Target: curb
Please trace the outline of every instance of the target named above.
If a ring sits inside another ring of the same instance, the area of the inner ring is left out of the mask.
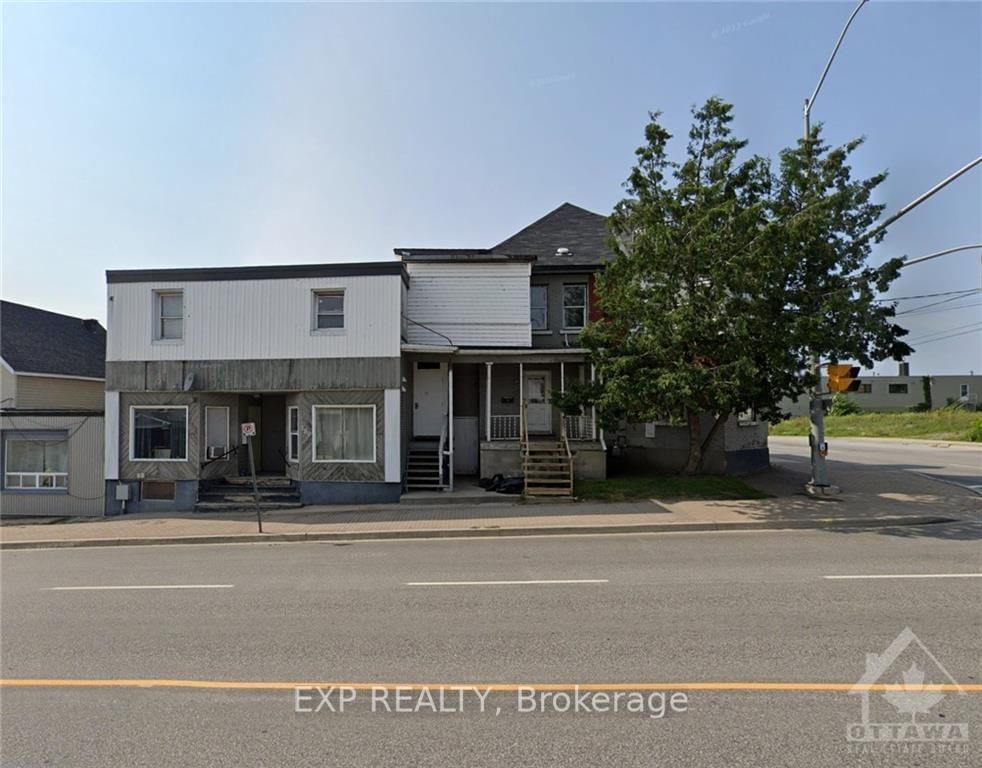
[[[0,541],[0,550],[52,549],[181,544],[185,545],[206,544],[360,541],[459,538],[486,538],[553,535],[579,535],[690,532],[715,532],[757,530],[833,530],[841,528],[868,529],[901,526],[929,525],[958,522],[957,518],[937,516],[883,516],[872,518],[822,518],[811,520],[786,519],[782,520],[608,525],[546,526],[516,528],[498,527],[360,531],[176,536],[17,541]]]

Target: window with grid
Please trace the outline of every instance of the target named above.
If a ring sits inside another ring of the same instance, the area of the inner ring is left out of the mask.
[[[183,340],[183,326],[184,312],[183,291],[157,291],[156,296],[156,321],[155,338],[159,340]]]
[[[548,329],[548,286],[544,285],[534,285],[530,287],[530,317],[532,330],[544,330]]]
[[[586,284],[563,285],[563,329],[575,330],[582,329],[586,323],[587,289]]]
[[[27,435],[6,436],[4,443],[4,488],[11,489],[44,491],[57,490],[68,490],[68,437],[53,439],[34,439]]]
[[[329,291],[314,291],[314,330],[344,329],[344,292],[340,290],[331,290]]]
[[[294,463],[299,460],[299,409],[296,405],[288,408],[288,457],[289,461]]]

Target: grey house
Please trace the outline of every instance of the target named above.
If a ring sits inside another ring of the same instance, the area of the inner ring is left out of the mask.
[[[2,300],[0,304],[0,464],[3,470],[0,486],[0,511],[3,515],[60,516],[95,515],[103,514],[103,411],[106,332],[97,321],[78,318]]]

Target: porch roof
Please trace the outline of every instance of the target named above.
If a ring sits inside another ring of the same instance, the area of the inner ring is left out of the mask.
[[[544,348],[506,349],[494,348],[490,349],[469,348],[458,350],[454,357],[462,362],[538,363],[563,362],[579,362],[586,358],[588,350],[584,348]]]

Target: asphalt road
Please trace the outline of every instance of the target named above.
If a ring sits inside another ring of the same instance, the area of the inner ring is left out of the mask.
[[[853,465],[882,467],[893,470],[900,469],[957,484],[982,494],[982,448],[937,441],[899,441],[829,438],[829,462],[833,480],[838,465],[846,466]],[[807,437],[772,437],[768,438],[772,463],[790,465],[800,470],[807,465],[809,454]]]
[[[982,577],[982,525],[965,524],[862,532],[775,532],[330,544],[186,546],[4,552],[0,562],[3,678],[56,680],[54,687],[5,687],[0,705],[3,766],[175,766],[179,765],[506,766],[516,765],[725,766],[979,765],[982,755],[982,692],[950,693],[915,717],[920,724],[967,724],[968,742],[920,743],[913,755],[896,753],[898,743],[865,745],[873,754],[851,752],[846,727],[860,720],[860,697],[822,685],[852,685],[863,675],[868,653],[882,653],[908,625],[935,659],[912,642],[881,680],[896,683],[913,662],[926,672],[925,682],[944,682],[944,670],[958,683],[979,686],[982,672]],[[710,690],[689,690],[685,710],[656,715],[657,700],[643,712],[560,712],[550,705],[523,713],[516,691],[491,692],[484,712],[468,693],[463,712],[387,712],[360,689],[345,712],[297,712],[293,688],[270,689],[262,684],[300,681],[386,683],[389,706],[396,704],[393,684],[667,684],[711,683]],[[218,681],[222,688],[77,687],[79,679]],[[910,721],[875,692],[872,707],[882,723]],[[782,691],[754,689],[762,683],[783,684]],[[94,587],[178,587],[190,588],[90,589]]]

